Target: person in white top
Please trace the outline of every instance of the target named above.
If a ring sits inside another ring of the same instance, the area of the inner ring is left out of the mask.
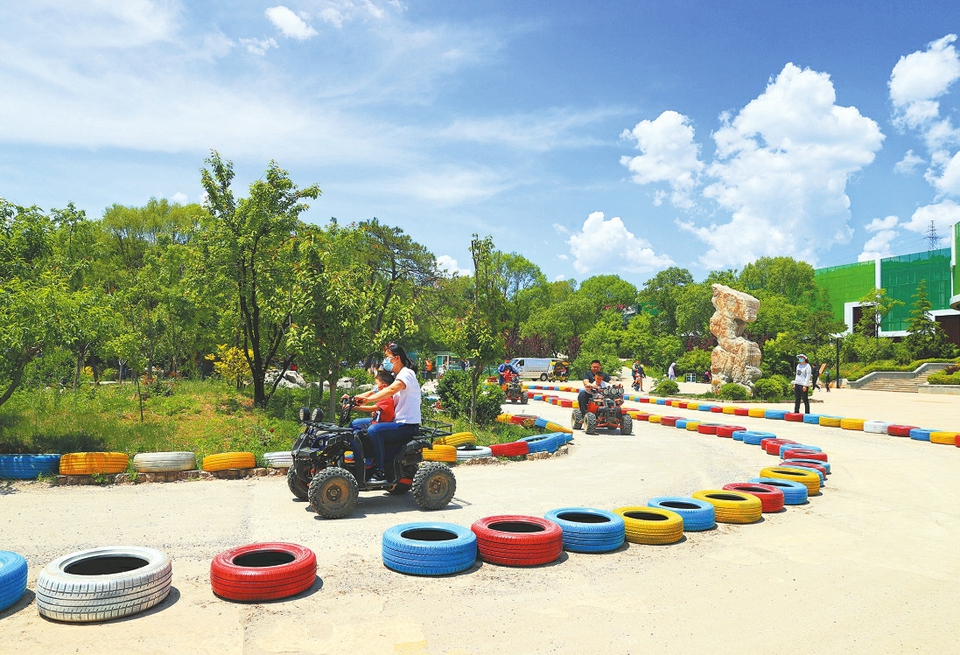
[[[395,378],[393,383],[381,390],[367,392],[354,397],[358,401],[372,403],[387,397],[395,397],[395,421],[374,424],[370,426],[367,433],[372,446],[375,470],[367,481],[375,483],[386,481],[385,466],[388,459],[396,454],[398,448],[417,435],[421,418],[420,408],[421,402],[421,393],[414,365],[401,346],[395,343],[389,343],[384,350],[383,368],[393,373]]]
[[[794,413],[799,413],[800,403],[802,399],[805,409],[805,413],[810,414],[809,397],[808,393],[812,382],[812,369],[808,362],[805,354],[799,354],[794,381],[793,383],[795,396],[795,402]]]

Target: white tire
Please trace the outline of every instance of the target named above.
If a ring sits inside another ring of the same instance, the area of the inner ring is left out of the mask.
[[[892,424],[888,423],[890,422],[869,420],[864,422],[863,428],[864,432],[882,434],[886,434],[888,426]]]
[[[161,602],[171,592],[172,566],[169,557],[161,551],[143,547],[101,547],[78,552],[58,558],[46,566],[39,575],[36,585],[36,602],[39,613],[44,617],[65,622],[85,622],[111,620],[141,612]]]
[[[489,447],[479,446],[465,446],[457,449],[457,460],[460,461],[482,457],[492,457],[492,452]]]
[[[264,453],[263,458],[266,466],[272,468],[291,468],[293,461],[291,451],[278,451],[272,452]]]
[[[157,452],[153,453],[142,453],[135,455],[133,461],[135,471],[144,473],[157,472],[172,472],[192,470],[196,470],[196,455],[191,452]]]

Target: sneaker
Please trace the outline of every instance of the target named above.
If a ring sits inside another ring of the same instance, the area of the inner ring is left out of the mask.
[[[368,478],[368,483],[378,484],[379,483],[385,483],[386,479],[385,474],[381,471],[373,471]]]

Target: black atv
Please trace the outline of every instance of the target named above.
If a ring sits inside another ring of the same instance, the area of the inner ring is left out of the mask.
[[[527,404],[528,400],[527,394],[522,388],[519,375],[513,375],[502,387],[505,393],[505,400],[509,402],[518,402],[521,404]]]
[[[301,408],[299,418],[304,427],[291,449],[293,461],[287,476],[289,489],[299,499],[308,500],[317,514],[326,518],[341,518],[351,513],[357,503],[359,491],[385,490],[393,494],[403,494],[412,489],[415,501],[424,510],[441,509],[449,503],[457,488],[453,472],[443,462],[423,462],[422,449],[431,448],[434,438],[450,436],[453,425],[425,419],[416,435],[400,448],[395,458],[386,464],[386,482],[369,482],[372,471],[371,446],[365,429],[355,431],[349,427],[353,399],[348,399],[341,405],[337,424],[323,422],[322,410]]]
[[[624,436],[632,433],[632,417],[622,408],[623,400],[623,385],[615,384],[594,392],[586,408],[574,409],[572,413],[572,429],[580,429],[585,426],[585,434],[596,434],[598,428],[619,430]]]

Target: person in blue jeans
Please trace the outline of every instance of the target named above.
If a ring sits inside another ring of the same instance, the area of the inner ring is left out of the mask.
[[[395,398],[395,416],[393,421],[373,423],[366,432],[372,446],[375,470],[368,479],[369,482],[378,483],[386,481],[385,469],[388,458],[393,456],[400,447],[418,434],[421,418],[420,410],[421,400],[420,387],[416,377],[416,367],[400,345],[391,342],[384,349],[383,369],[394,374],[395,380],[385,388],[360,394],[354,398],[360,404],[375,403],[385,398]]]

